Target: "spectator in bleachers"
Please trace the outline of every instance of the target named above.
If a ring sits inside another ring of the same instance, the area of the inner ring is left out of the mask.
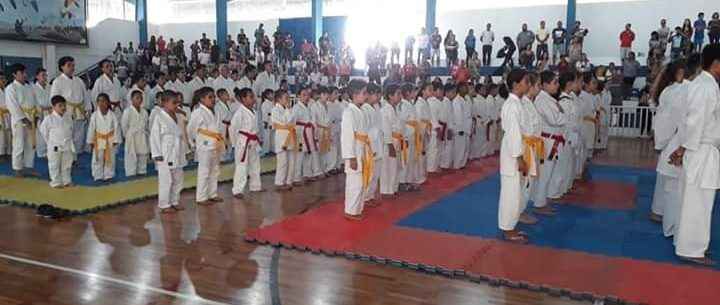
[[[620,38],[620,56],[621,60],[625,59],[632,50],[632,44],[635,39],[635,33],[631,29],[631,23],[627,23],[624,30],[620,35],[619,40]]]
[[[634,52],[630,52],[627,58],[623,60],[623,73],[624,95],[626,98],[630,96],[632,92],[633,86],[638,75],[639,74],[640,64],[637,60]]]
[[[528,30],[528,27],[526,23],[522,23],[522,29],[520,33],[518,33],[516,41],[517,47],[519,50],[523,50],[529,47],[530,50],[532,50],[532,46],[535,39],[535,35],[532,31]]]
[[[720,44],[720,15],[718,12],[714,12],[711,19],[708,24],[708,29],[709,43],[712,44]]]

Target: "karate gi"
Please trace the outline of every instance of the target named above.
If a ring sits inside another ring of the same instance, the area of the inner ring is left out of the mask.
[[[196,91],[204,87],[212,87],[212,83],[208,83],[208,81],[197,76],[195,76],[191,81],[187,83],[186,88],[188,94],[186,96],[186,100],[188,96],[189,97],[189,101],[191,101],[186,104],[191,105],[192,103],[192,99]]]
[[[260,108],[260,112],[262,116],[262,122],[263,122],[261,131],[262,147],[262,151],[266,153],[270,152],[272,148],[273,138],[273,133],[271,116],[274,105],[273,101],[269,100],[263,100]]]
[[[125,173],[128,178],[137,175],[145,175],[147,172],[147,166],[149,153],[148,140],[148,115],[145,109],[141,107],[138,109],[133,106],[124,109],[120,125],[125,136],[124,153],[124,161]]]
[[[318,141],[320,172],[322,175],[334,169],[335,165],[336,151],[332,148],[336,145],[333,141],[333,128],[332,121],[327,104],[317,102],[315,109],[314,107],[317,131],[316,134]]]
[[[197,108],[191,113],[190,120],[187,127],[187,131],[191,146],[196,148],[196,157],[198,161],[196,197],[196,202],[205,202],[210,199],[218,198],[217,188],[220,171],[220,158],[225,152],[225,142],[224,125],[221,118],[209,108],[200,103]]]
[[[470,158],[470,154],[475,135],[475,126],[476,122],[474,114],[473,99],[469,94],[464,97],[464,104],[463,102],[464,110],[464,121],[468,132],[467,137],[464,153],[462,159],[462,167],[464,168]]]
[[[294,118],[291,110],[278,103],[273,109],[271,117],[273,129],[275,130],[274,144],[273,148],[276,155],[276,162],[275,185],[280,186],[291,185],[294,177],[296,152],[298,148],[298,141]]]
[[[101,111],[97,110],[92,115],[89,122],[87,134],[87,145],[93,144],[93,148],[91,166],[92,175],[95,181],[112,179],[115,175],[115,159],[116,147],[120,142],[120,130],[118,120],[113,112],[109,111],[104,116]]]
[[[590,119],[596,118],[596,101],[597,97],[596,96],[585,91],[582,91],[579,97],[579,106],[581,125],[581,134],[583,142],[583,155],[581,156],[582,164],[591,158],[594,148],[598,138],[599,126]]]
[[[243,194],[249,178],[249,191],[261,191],[261,181],[260,177],[261,171],[260,156],[261,146],[258,126],[255,124],[256,120],[256,114],[253,110],[241,105],[237,112],[233,115],[229,129],[229,138],[235,149],[235,168],[232,191],[234,195]]]
[[[599,137],[595,144],[595,149],[606,149],[608,141],[609,133],[609,128],[611,121],[611,114],[610,112],[611,108],[612,97],[609,90],[606,88],[599,94],[599,104],[597,105],[598,111],[600,115],[600,129],[598,133]]]
[[[34,91],[35,99],[38,109],[38,127],[44,118],[48,116],[52,113],[50,102],[50,98],[48,95],[50,88],[46,86],[42,86],[39,82],[36,82],[33,87]],[[36,139],[36,149],[37,157],[41,158],[45,158],[47,155],[47,146],[43,138],[40,134],[39,128],[37,128]],[[2,133],[2,129],[0,126],[0,133]],[[2,153],[0,150],[0,156]]]
[[[557,176],[565,174],[561,170],[558,164],[561,157],[561,151],[566,147],[563,131],[567,122],[567,117],[560,110],[558,101],[546,92],[542,90],[535,99],[534,105],[541,119],[541,136],[544,142],[544,162],[540,167],[540,174],[533,197],[534,206],[540,208],[547,206],[547,198],[552,196],[560,197],[556,194],[562,194],[561,190],[555,189],[560,185],[550,183],[555,179],[561,180]]]
[[[406,146],[403,134],[403,129],[400,124],[395,107],[386,102],[382,104],[380,112],[381,114],[382,140],[382,150],[380,151],[383,155],[382,160],[382,166],[380,180],[380,193],[384,195],[393,195],[397,193],[399,185],[398,174],[402,167],[408,156],[404,156],[402,148]],[[396,154],[394,157],[390,156],[388,145],[393,145]]]
[[[533,103],[528,96],[524,96],[521,100],[522,108],[520,125],[521,129],[523,145],[523,156],[526,162],[528,169],[528,174],[522,188],[522,199],[526,204],[528,200],[533,199],[537,190],[537,184],[541,177],[545,173],[541,172],[541,167],[544,162],[545,155],[544,142],[541,136],[542,132],[542,120],[538,111]]]
[[[55,188],[69,185],[72,183],[71,174],[71,169],[74,158],[75,150],[73,140],[73,122],[70,116],[62,116],[54,112],[45,118],[40,127],[40,132],[46,143],[48,148],[47,155],[50,180],[50,186]]]
[[[524,149],[521,124],[523,108],[520,98],[511,93],[501,110],[501,126],[505,133],[502,141],[500,153],[500,165],[501,185],[499,201],[498,224],[500,229],[504,231],[510,231],[515,229],[520,216],[525,209],[527,201],[523,199],[522,187],[524,187],[525,177],[519,172],[517,158],[522,156]]]
[[[231,123],[231,119],[233,118],[233,114],[228,104],[218,99],[215,104],[214,111],[215,115],[220,119],[222,123],[221,127],[221,131],[223,135],[227,140],[228,136],[228,130]],[[232,150],[233,152],[233,143],[228,143],[226,140],[224,153],[221,157],[221,162],[230,161],[233,157]]]
[[[150,130],[150,146],[151,154],[158,172],[158,207],[163,209],[179,205],[181,191],[183,187],[184,179],[183,167],[187,165],[185,145],[183,145],[185,135],[182,127],[179,123],[179,117],[177,121],[165,111],[161,110],[157,115]]]
[[[27,83],[21,83],[16,80],[5,88],[5,99],[7,107],[10,113],[12,136],[12,169],[15,171],[20,171],[24,169],[32,169],[34,165],[35,150],[37,130],[38,108],[36,104],[33,86]],[[30,125],[23,124],[23,119],[27,119],[30,123]]]
[[[91,92],[91,102],[97,110],[97,97],[103,92],[109,96],[109,100],[111,104],[111,111],[116,115],[116,119],[120,119],[123,111],[121,103],[123,97],[121,94],[122,85],[117,77],[112,76],[112,80],[107,74],[103,74],[96,79]],[[116,129],[117,134],[121,132]]]
[[[85,140],[88,114],[92,109],[92,105],[86,96],[85,83],[78,77],[69,77],[62,73],[54,79],[51,89],[50,97],[61,95],[66,99],[67,110],[64,115],[69,115],[73,121],[73,130],[72,128],[74,149],[75,153],[84,151]]]
[[[322,107],[319,101],[311,100],[308,106],[308,110],[310,114],[311,119],[310,120],[313,124],[314,128],[312,129],[313,139],[315,145],[315,149],[310,153],[311,169],[312,177],[321,177],[324,173],[324,163],[323,165],[320,149],[320,136],[323,131],[320,127],[318,123],[321,115],[320,112],[324,111],[318,108]]]
[[[235,101],[234,95],[234,90],[236,87],[235,81],[231,80],[233,79],[226,78],[221,75],[217,78],[213,80],[211,84],[216,94],[219,89],[225,89],[229,96],[231,101]]]
[[[374,170],[373,155],[370,138],[367,133],[362,110],[356,104],[351,104],[343,111],[341,130],[341,146],[342,156],[345,163],[345,172],[346,176],[345,189],[344,212],[349,215],[361,215],[363,211],[365,194],[369,187],[371,177]],[[350,159],[355,159],[357,164],[357,168],[352,170]]]
[[[295,168],[292,181],[299,183],[303,181],[303,178],[308,178],[313,177],[314,173],[313,169],[312,152],[317,151],[317,147],[314,135],[315,124],[312,120],[312,116],[308,106],[303,103],[298,101],[293,108],[293,116],[296,126],[297,138],[299,141],[299,148],[295,153]]]
[[[453,147],[453,140],[450,140],[449,134],[453,133],[453,139],[456,137],[455,132],[453,129],[453,103],[447,98],[445,98],[441,103],[441,110],[439,114],[438,120],[441,127],[441,140],[439,143],[439,165],[441,169],[449,169],[452,167],[453,153],[452,155]]]
[[[473,135],[470,150],[470,159],[478,159],[483,157],[483,145],[486,140],[485,116],[484,109],[485,99],[481,95],[477,95],[472,101],[471,108],[472,106],[472,123],[473,129],[472,133]]]
[[[675,243],[676,247],[675,253],[680,256],[699,258],[704,257],[709,245],[712,214],[716,190],[720,188],[720,152],[717,147],[720,143],[720,89],[716,80],[708,71],[704,71],[699,75],[688,86],[688,109],[687,114],[683,121],[685,134],[681,145],[686,149],[683,160],[683,173],[680,183],[683,189],[679,221]]]
[[[252,89],[254,88],[253,83],[247,76],[244,76],[236,82],[236,87],[240,89],[248,88]],[[263,93],[261,92],[253,92],[257,95],[261,95]]]
[[[462,96],[457,95],[452,103],[452,109],[453,109],[451,121],[454,136],[453,134],[452,160],[453,158],[452,167],[454,169],[461,169],[467,164],[466,151],[470,135],[471,122],[468,122],[466,102]]]
[[[444,145],[444,142],[447,129],[447,123],[446,118],[442,116],[443,108],[443,103],[434,97],[430,97],[427,101],[430,115],[431,129],[429,136],[426,142],[427,144],[426,152],[427,170],[428,173],[435,173],[439,171],[440,159],[440,153],[441,145]]]
[[[5,93],[4,89],[0,88],[0,156],[6,155],[10,155],[12,151],[12,130],[11,132],[10,114],[5,101]]]
[[[366,131],[370,140],[370,146],[373,152],[373,157],[374,163],[378,166],[374,166],[369,186],[366,192],[364,192],[365,198],[364,196],[365,201],[377,199],[375,197],[379,184],[379,179],[382,168],[383,145],[382,124],[382,118],[378,116],[379,110],[367,103],[360,107],[363,112],[364,118],[364,126],[366,126]]]
[[[563,136],[566,144],[559,149],[559,153],[556,168],[558,175],[553,175],[549,188],[552,192],[548,194],[548,198],[556,199],[561,197],[571,189],[575,177],[576,155],[577,148],[580,143],[580,138],[578,132],[578,121],[575,110],[575,103],[571,94],[561,93],[559,103],[563,109],[566,122],[563,132]]]
[[[428,167],[427,164],[428,147],[433,127],[431,111],[429,101],[421,97],[415,102],[415,105],[417,119],[421,127],[421,131],[423,143],[423,150],[418,163],[418,172],[417,183],[421,184],[425,182],[427,178]]]
[[[279,86],[276,76],[265,71],[258,73],[254,83],[252,84],[253,88],[252,88],[256,95],[261,95],[266,89],[270,89],[274,91],[278,90]]]
[[[332,144],[331,150],[334,156],[329,156],[327,161],[328,167],[336,170],[340,169],[342,162],[341,152],[340,145],[340,135],[342,114],[344,110],[343,104],[339,101],[328,102],[328,112],[331,120],[332,132]]]
[[[423,147],[422,132],[422,127],[417,118],[415,107],[410,101],[403,99],[398,106],[398,116],[403,132],[403,137],[407,143],[408,151],[408,158],[399,173],[398,177],[400,184],[413,184],[418,182],[418,173],[420,158],[422,154]]]

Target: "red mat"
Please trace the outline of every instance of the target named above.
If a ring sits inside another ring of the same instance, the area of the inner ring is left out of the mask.
[[[394,226],[395,222],[451,193],[497,172],[497,158],[471,163],[466,170],[429,180],[421,192],[403,194],[398,200],[385,202],[379,207],[366,210],[365,219],[357,223],[343,219],[342,200],[326,204],[304,214],[293,216],[273,225],[247,232],[247,241],[276,244],[319,252],[340,254],[347,257],[401,265],[410,268],[453,275],[475,281],[488,280],[492,283],[524,288],[588,300],[601,298],[610,301],[624,300],[628,302],[667,305],[720,304],[720,274],[711,269],[614,257],[529,245],[517,245],[494,239],[488,239]],[[576,199],[607,207],[609,196],[623,203],[613,205],[618,208],[628,208],[630,195],[624,194],[635,192],[625,184],[595,182],[587,185],[588,191]],[[600,201],[591,201],[596,197],[605,198]]]

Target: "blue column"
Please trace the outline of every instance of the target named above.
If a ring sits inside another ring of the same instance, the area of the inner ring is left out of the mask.
[[[437,0],[426,0],[426,18],[425,27],[428,34],[431,34],[436,26],[436,16]]]
[[[567,8],[566,23],[566,28],[568,32],[568,34],[571,33],[574,28],[574,26],[576,21],[576,17],[577,1],[575,0],[568,0]]]
[[[227,4],[228,0],[216,0],[216,38],[220,51],[220,61],[223,62],[225,61],[227,46],[228,25],[227,20]]]
[[[311,14],[312,18],[312,27],[314,43],[318,43],[319,38],[323,35],[323,0],[311,0],[311,4],[312,10]]]
[[[138,39],[139,39],[138,45],[142,46],[146,46],[149,40],[148,37],[148,33],[147,10],[147,0],[137,0],[135,8],[136,8],[135,15],[139,30],[139,35]]]

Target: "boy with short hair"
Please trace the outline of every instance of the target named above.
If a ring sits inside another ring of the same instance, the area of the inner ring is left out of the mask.
[[[50,180],[50,186],[54,188],[72,187],[71,173],[71,169],[74,158],[75,150],[73,140],[73,122],[70,117],[65,115],[66,111],[66,102],[64,96],[56,95],[51,98],[51,103],[54,111],[44,119],[40,127],[40,133],[47,144],[48,150],[47,155]]]
[[[235,168],[232,192],[234,197],[240,199],[244,197],[243,193],[249,178],[249,191],[254,192],[261,191],[261,181],[260,177],[261,169],[260,158],[261,144],[256,114],[254,110],[255,102],[255,96],[251,89],[247,88],[236,89],[235,99],[242,104],[237,112],[233,115],[229,129],[229,138],[232,145],[235,149]]]
[[[184,180],[183,167],[187,165],[185,145],[183,145],[184,137],[183,127],[180,119],[176,113],[182,101],[178,94],[171,91],[167,91],[160,95],[159,105],[163,108],[157,115],[151,127],[150,138],[151,155],[158,172],[158,206],[162,213],[168,213],[183,210],[179,202]]]
[[[209,87],[202,87],[196,91],[194,99],[200,102],[190,116],[190,120],[188,124],[187,131],[191,146],[196,147],[196,158],[198,162],[196,197],[196,203],[200,205],[208,205],[224,201],[218,196],[217,187],[220,172],[220,158],[225,152],[225,137],[222,120],[213,110],[216,104],[214,90]]]
[[[38,112],[32,86],[26,82],[27,75],[25,66],[21,64],[15,64],[11,66],[10,71],[14,78],[13,83],[8,86],[5,91],[6,104],[10,113],[12,136],[12,168],[18,177],[23,176],[29,171],[33,171],[33,175],[39,175],[33,170],[35,153],[36,137],[36,131]]]
[[[361,220],[364,203],[364,194],[368,190],[374,170],[374,163],[373,152],[371,146],[371,141],[367,133],[366,127],[364,123],[363,113],[360,107],[364,104],[367,97],[367,83],[362,80],[355,79],[350,81],[348,88],[352,101],[343,112],[341,130],[341,144],[342,154],[345,164],[346,181],[345,182],[345,203],[344,214],[347,219],[352,220]]]
[[[408,158],[407,151],[407,145],[403,135],[397,114],[396,108],[402,99],[399,86],[393,84],[388,86],[385,90],[386,100],[381,109],[382,121],[381,125],[382,129],[383,148],[379,153],[383,153],[382,162],[382,174],[380,177],[380,192],[383,197],[393,197],[397,195],[399,185],[398,176],[398,172]]]
[[[121,127],[125,137],[124,154],[124,161],[125,173],[128,178],[137,175],[145,175],[147,172],[147,162],[149,151],[148,142],[148,115],[146,111],[143,107],[143,91],[135,89],[130,93],[132,105],[124,110],[121,120]]]
[[[75,152],[84,150],[85,138],[86,134],[87,118],[92,106],[86,95],[86,87],[83,81],[78,77],[74,77],[75,69],[75,62],[73,57],[61,57],[58,64],[61,74],[53,80],[50,96],[62,95],[66,102],[66,107],[69,107],[68,111],[63,112],[72,117],[73,123],[72,129]]]
[[[115,146],[120,143],[120,138],[117,119],[113,113],[109,111],[110,107],[110,97],[104,93],[100,93],[97,98],[97,103],[98,109],[93,114],[90,119],[87,134],[87,143],[90,147],[92,151],[92,175],[95,181],[109,181],[115,176]]]

